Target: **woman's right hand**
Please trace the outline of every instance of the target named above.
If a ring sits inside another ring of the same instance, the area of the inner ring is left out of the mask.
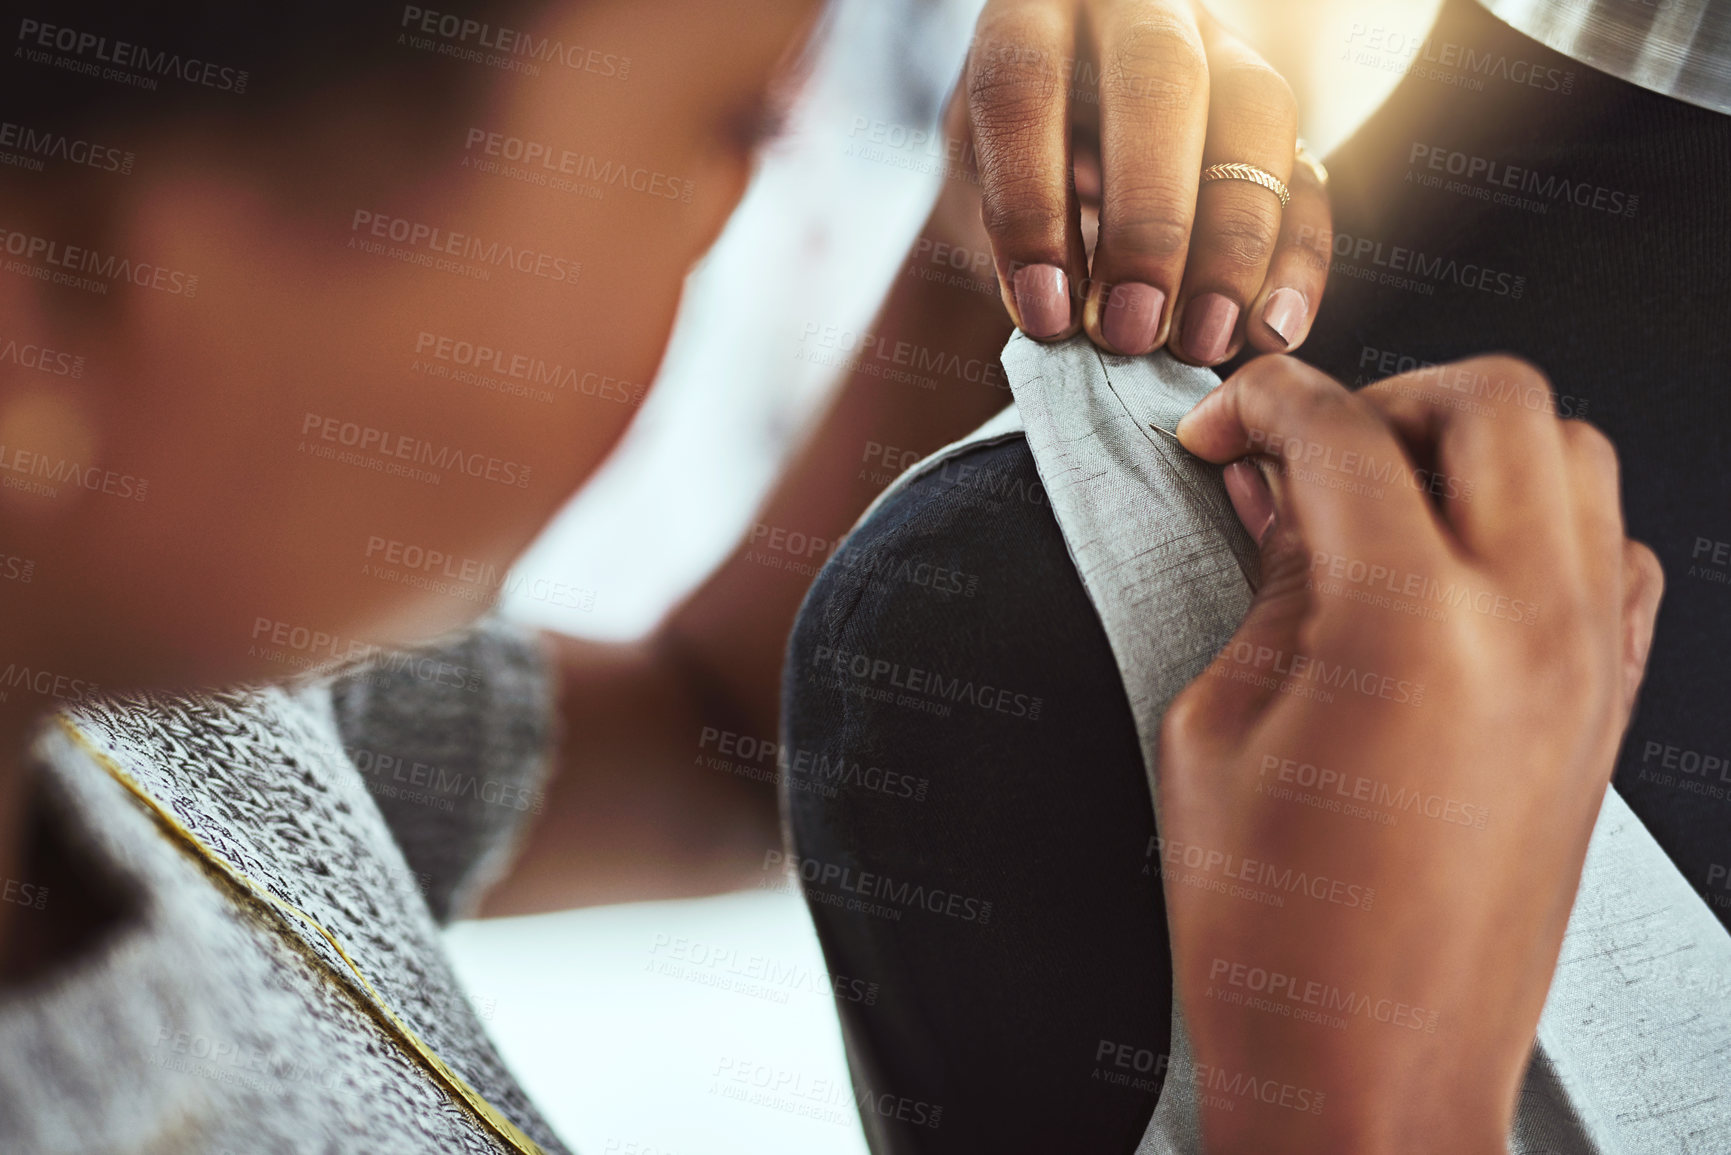
[[[1190,451],[1227,467],[1235,507],[1262,544],[1263,581],[1234,640],[1169,709],[1161,736],[1162,861],[1180,996],[1200,1069],[1305,1090],[1303,1110],[1250,1098],[1226,1102],[1200,1085],[1208,1151],[1502,1152],[1592,832],[1645,663],[1663,580],[1653,553],[1624,536],[1615,451],[1597,430],[1552,415],[1548,382],[1527,364],[1490,356],[1387,380],[1355,394],[1289,357],[1255,360],[1205,399],[1177,430]],[[1336,1008],[1333,1023],[1291,1011],[1318,1005]]]

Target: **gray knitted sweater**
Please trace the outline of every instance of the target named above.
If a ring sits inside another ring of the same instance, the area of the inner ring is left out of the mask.
[[[123,913],[96,942],[31,984],[0,992],[0,1152],[15,1155],[120,1153],[489,1153],[512,1150],[510,1124],[550,1154],[564,1149],[505,1069],[440,951],[439,924],[474,900],[503,867],[538,800],[551,734],[550,679],[533,641],[495,623],[445,646],[309,688],[108,700],[57,716],[32,747],[42,788],[36,816],[110,887]],[[52,893],[49,902],[79,902],[81,895]],[[510,1122],[488,1123],[486,1105]]]

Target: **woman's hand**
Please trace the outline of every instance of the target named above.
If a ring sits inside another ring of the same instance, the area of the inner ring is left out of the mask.
[[[1281,1103],[1200,1091],[1208,1151],[1502,1152],[1594,824],[1646,659],[1663,578],[1652,552],[1624,536],[1615,451],[1592,427],[1552,416],[1546,380],[1524,363],[1492,356],[1391,379],[1354,394],[1289,357],[1255,360],[1202,402],[1178,427],[1183,444],[1209,461],[1227,462],[1234,505],[1262,543],[1263,577],[1251,611],[1231,643],[1169,709],[1161,737],[1162,860],[1180,997],[1205,1069],[1310,1091]],[[1273,484],[1268,490],[1245,456],[1258,454]]]
[[[1245,343],[1262,352],[1288,351],[1303,342],[1321,299],[1327,272],[1330,213],[1319,167],[1296,159],[1297,106],[1285,79],[1189,0],[988,0],[977,28],[951,126],[971,133],[971,141],[1001,293],[1018,326],[1041,341],[1069,337],[1080,326],[1107,351],[1135,355],[1165,345],[1184,360],[1212,366],[1234,355]],[[1253,165],[1290,187],[1288,206],[1269,188],[1239,178],[1200,182],[1205,167],[1229,163]],[[1097,201],[1099,225],[1091,266],[1084,238],[1084,211]]]

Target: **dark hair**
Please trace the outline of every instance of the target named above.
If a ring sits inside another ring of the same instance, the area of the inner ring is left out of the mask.
[[[461,62],[463,53],[509,30],[501,21],[521,20],[540,0],[453,0],[441,7],[372,0],[117,0],[0,0],[12,42],[0,60],[0,121],[24,122],[60,130],[147,128],[187,119],[245,124],[266,120],[311,97],[366,79],[431,118],[456,110],[500,71]],[[431,15],[435,33],[423,32]]]

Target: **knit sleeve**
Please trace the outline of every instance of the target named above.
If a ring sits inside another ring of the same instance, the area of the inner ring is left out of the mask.
[[[531,821],[541,812],[555,734],[553,675],[549,658],[531,630],[491,618],[463,634],[422,649],[392,653],[335,681],[330,691],[344,746],[398,841],[435,917],[443,924],[471,914],[487,889],[505,874]]]

